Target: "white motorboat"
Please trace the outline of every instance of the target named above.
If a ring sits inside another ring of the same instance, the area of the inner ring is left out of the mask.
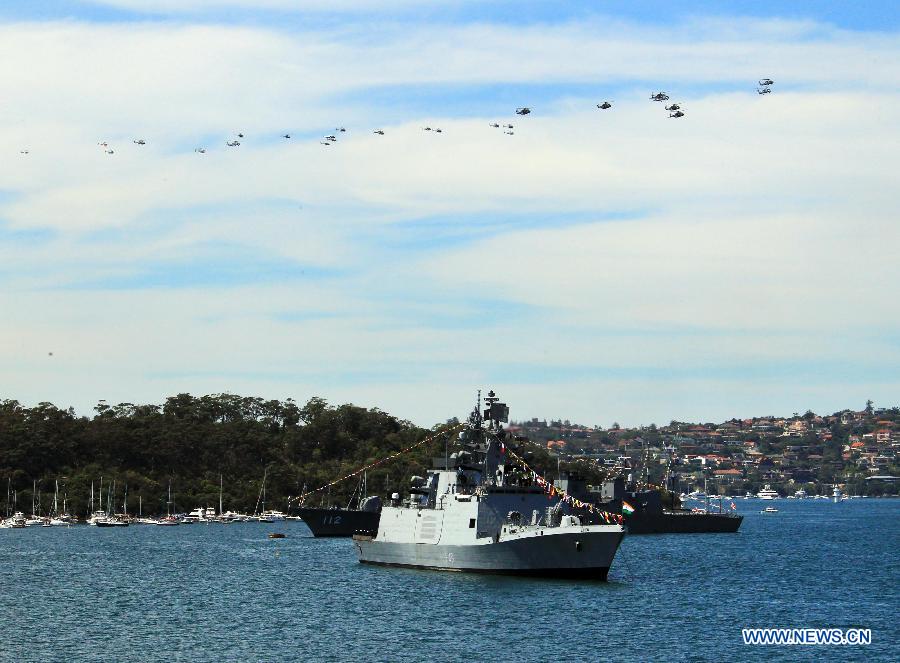
[[[778,509],[774,507],[770,506],[762,510],[760,513],[777,513]]]
[[[771,488],[771,485],[767,484],[762,490],[758,492],[757,497],[764,500],[773,500],[779,497],[779,493]]]

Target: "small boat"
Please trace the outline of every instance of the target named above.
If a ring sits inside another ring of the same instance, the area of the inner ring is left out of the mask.
[[[770,506],[762,510],[760,513],[777,513],[778,509],[774,507]]]
[[[285,538],[285,534],[276,532],[271,532],[273,533],[269,533],[268,538],[273,539],[283,539]]]
[[[763,490],[759,491],[757,497],[764,500],[773,500],[779,497],[779,493],[771,488],[770,484],[766,484]]]
[[[159,526],[176,526],[180,524],[179,519],[174,516],[167,516],[156,521],[155,524]]]

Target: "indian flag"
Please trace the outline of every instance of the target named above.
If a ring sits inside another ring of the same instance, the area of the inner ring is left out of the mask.
[[[623,499],[622,506],[622,511],[623,515],[631,515],[635,512],[635,508],[631,504],[624,500]]]

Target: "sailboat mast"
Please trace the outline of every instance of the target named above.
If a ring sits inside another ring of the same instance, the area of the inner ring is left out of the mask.
[[[55,488],[53,504],[53,514],[54,516],[58,515],[58,478],[55,482]]]
[[[36,479],[33,483],[32,500],[32,512],[31,510],[32,515],[35,515],[35,497],[37,488],[36,487]]]
[[[220,472],[220,484],[219,507],[219,515],[221,516],[223,512],[223,482],[222,475]]]

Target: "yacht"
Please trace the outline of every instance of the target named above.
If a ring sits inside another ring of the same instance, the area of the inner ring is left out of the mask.
[[[262,516],[268,519],[267,522],[281,521],[285,520],[285,513],[275,510],[271,510],[263,512]]]
[[[808,496],[807,492],[803,489],[802,488],[794,492],[793,497],[797,499],[806,499]]]
[[[842,493],[840,489],[836,483],[833,487],[832,498],[835,503],[842,501]]]
[[[107,519],[107,514],[103,511],[94,511],[87,519],[87,524],[96,526],[100,521]]]
[[[762,491],[758,491],[757,497],[764,500],[773,500],[779,497],[779,493],[771,488],[770,484],[766,484]]]
[[[745,500],[750,499],[752,499],[756,497],[755,495],[748,491],[745,495],[744,498]]]
[[[184,523],[207,522],[211,522],[216,520],[216,516],[215,509],[211,507],[198,507],[189,513],[184,519]]]
[[[7,522],[9,523],[9,527],[19,529],[26,527],[26,518],[22,512],[16,512]]]

